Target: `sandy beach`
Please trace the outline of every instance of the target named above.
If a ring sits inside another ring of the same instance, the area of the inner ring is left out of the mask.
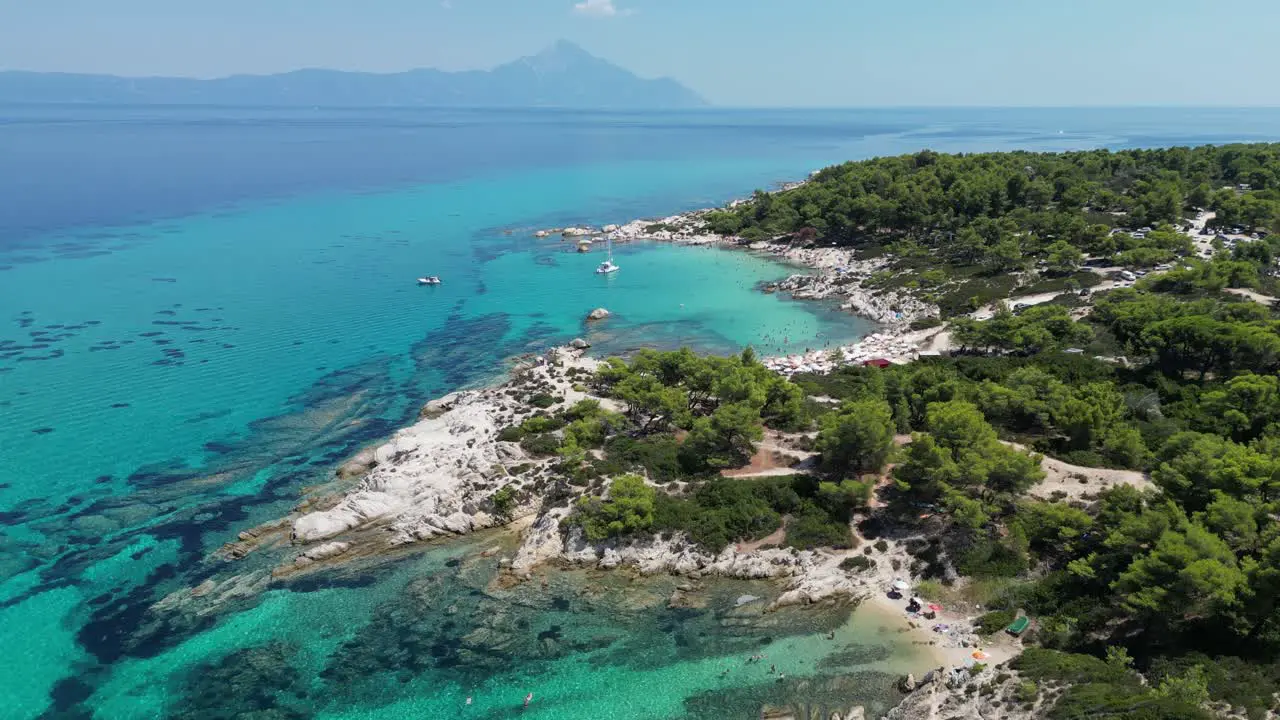
[[[915,643],[925,648],[933,661],[931,667],[955,668],[972,666],[976,662],[992,665],[1007,661],[1021,652],[1021,643],[1002,632],[989,638],[982,638],[972,632],[972,624],[975,618],[946,610],[938,611],[935,619],[930,620],[906,611],[908,596],[897,599],[890,598],[887,593],[874,593],[863,599],[863,605],[877,614],[895,630],[909,633]],[[933,626],[948,626],[948,632],[933,631]],[[975,651],[988,656],[978,661],[974,656]]]

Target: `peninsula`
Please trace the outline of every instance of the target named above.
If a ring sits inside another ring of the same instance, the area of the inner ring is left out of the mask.
[[[1138,151],[950,156],[928,152],[830,167],[798,185],[712,210],[605,229],[616,237],[721,243],[780,255],[813,268],[768,290],[831,299],[885,323],[882,332],[859,345],[820,354],[761,360],[749,348],[733,358],[646,350],[629,359],[586,357],[588,341],[519,363],[502,386],[452,394],[424,406],[418,423],[348,461],[288,517],[246,532],[220,552],[231,560],[273,550],[284,557],[269,576],[254,576],[262,587],[482,528],[506,525],[520,536],[495,584],[526,583],[551,564],[687,576],[670,603],[697,602],[698,580],[710,576],[774,579],[782,590],[760,613],[790,606],[872,602],[900,615],[937,654],[939,670],[902,679],[903,703],[889,718],[1259,717],[1276,710],[1280,559],[1280,320],[1274,299],[1280,292],[1280,144]],[[167,598],[166,611],[191,614],[245,588],[245,576],[234,575]],[[776,718],[796,716],[786,708],[761,708]]]

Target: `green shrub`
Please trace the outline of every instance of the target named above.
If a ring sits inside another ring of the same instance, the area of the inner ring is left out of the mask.
[[[509,518],[516,506],[515,489],[510,485],[505,485],[496,492],[492,497],[495,514],[502,518]]]
[[[839,565],[840,570],[859,572],[863,570],[875,567],[875,561],[863,555],[843,559]]]
[[[510,426],[500,431],[497,437],[499,441],[512,442],[518,442],[524,438],[526,433],[520,426]]]
[[[991,538],[980,538],[968,548],[958,557],[956,566],[960,574],[985,577],[1014,577],[1027,569],[1027,558],[1024,552]]]
[[[672,435],[657,435],[640,439],[620,435],[609,439],[605,444],[605,448],[608,466],[618,472],[625,472],[640,468],[644,469],[653,480],[663,482],[687,477],[689,473],[681,464],[679,456],[679,444]]]
[[[831,547],[839,549],[851,548],[854,544],[847,522],[832,515],[811,501],[805,501],[794,515],[787,528],[786,546],[800,549],[812,549],[818,547]]]
[[[1001,631],[1014,621],[1016,617],[1016,612],[1012,610],[997,610],[985,614],[978,618],[975,623],[976,628],[981,634],[990,635]]]
[[[889,548],[888,544],[885,540],[881,539],[874,542],[874,548],[878,551],[882,553],[886,552]]]
[[[1091,655],[1077,654],[1035,647],[1024,649],[1022,654],[1012,661],[1011,667],[1026,677],[1039,682],[1050,680],[1073,684],[1085,683],[1140,684],[1138,676],[1119,663],[1112,664]]]
[[[587,398],[579,401],[567,409],[563,411],[565,418],[570,422],[599,416],[603,412],[599,401],[594,399]]]
[[[521,424],[520,429],[526,434],[534,434],[547,432],[557,430],[565,426],[565,422],[562,418],[539,414],[528,418]]]
[[[585,497],[578,500],[574,513],[570,517],[570,521],[582,527],[587,539],[594,541],[645,531],[653,527],[654,522],[656,493],[654,489],[646,485],[641,477],[634,475],[622,475],[611,482],[608,500],[597,497]]]
[[[1174,658],[1159,658],[1154,661],[1147,676],[1152,685],[1159,685],[1167,678],[1187,674],[1193,667],[1201,667],[1210,697],[1214,700],[1225,701],[1238,708],[1247,708],[1250,718],[1262,718],[1274,703],[1272,694],[1280,684],[1280,663],[1274,662],[1267,663],[1253,662],[1233,656],[1210,657],[1201,653],[1191,653],[1185,656]]]
[[[1057,700],[1048,716],[1053,720],[1210,720],[1213,716],[1202,709],[1173,698],[1162,697],[1139,686],[1127,684],[1090,683],[1072,686]]]
[[[664,498],[658,508],[656,525],[661,529],[686,532],[693,542],[717,552],[735,540],[763,538],[781,526],[781,516],[771,501],[774,497],[773,483],[766,481],[734,480],[723,478],[713,478],[700,486],[689,499]]]
[[[557,454],[560,446],[560,442],[554,435],[548,434],[539,434],[535,435],[530,435],[521,440],[520,445],[527,452],[536,456],[548,456]]]
[[[528,399],[528,404],[540,408],[545,409],[564,400],[555,396],[544,393],[538,393]]]

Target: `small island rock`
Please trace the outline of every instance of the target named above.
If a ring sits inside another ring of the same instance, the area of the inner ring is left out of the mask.
[[[587,316],[588,320],[600,320],[608,317],[612,314],[606,309],[601,307],[593,310]]]
[[[574,338],[569,344],[572,348],[581,350],[586,349],[591,347],[591,343],[582,338]]]

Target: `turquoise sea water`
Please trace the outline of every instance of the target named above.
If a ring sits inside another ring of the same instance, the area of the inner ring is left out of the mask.
[[[442,546],[380,566],[274,584],[264,575],[278,553],[227,564],[212,553],[240,531],[289,511],[303,487],[326,481],[337,461],[409,421],[427,398],[499,375],[507,359],[584,335],[603,353],[659,345],[730,353],[749,343],[766,352],[833,344],[865,334],[870,325],[825,306],[759,294],[756,286],[790,270],[751,254],[640,243],[616,247],[619,274],[595,276],[599,253],[579,255],[557,238],[533,239],[532,229],[581,222],[601,224],[714,204],[842,159],[932,147],[944,150],[1151,145],[1280,137],[1280,112],[1087,115],[1022,111],[615,114],[335,111],[303,116],[272,110],[0,108],[0,192],[12,201],[0,215],[0,571],[0,717],[232,717],[269,707],[288,717],[506,717],[529,690],[540,698],[528,713],[544,717],[743,717],[765,702],[886,701],[888,670],[919,659],[857,616],[788,614],[744,623],[733,598],[771,592],[767,585],[710,584],[703,609],[667,609],[665,581],[553,574],[548,588],[495,589],[472,541]],[[242,596],[155,606],[174,591],[236,576],[253,589]],[[737,665],[753,646],[785,660],[790,684],[750,674]],[[616,315],[588,328],[582,317],[599,305]],[[445,278],[440,287],[418,288],[412,279],[429,272]],[[820,632],[839,626],[839,642],[827,643]]]

